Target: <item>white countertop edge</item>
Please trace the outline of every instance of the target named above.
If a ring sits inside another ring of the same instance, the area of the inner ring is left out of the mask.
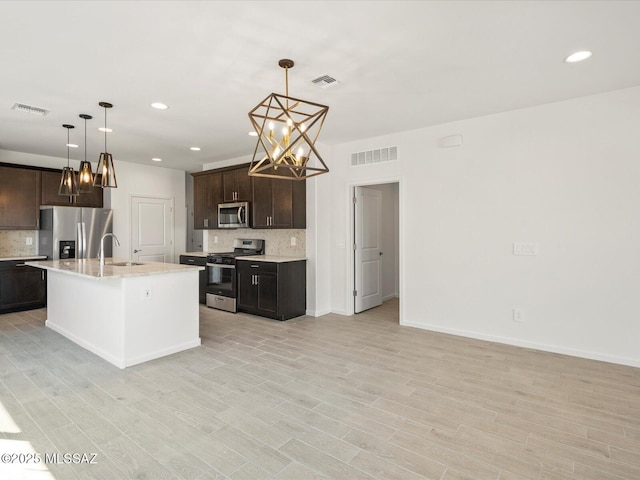
[[[252,256],[240,256],[236,257],[236,260],[244,260],[264,262],[275,263],[281,263],[299,261],[305,261],[308,259],[305,257],[291,257],[287,256],[267,255],[254,255]]]
[[[29,255],[27,256],[3,257],[0,257],[0,261],[15,261],[40,260],[46,260],[48,256],[44,255]]]
[[[108,258],[101,272],[97,259],[81,260],[75,260],[34,261],[24,262],[29,266],[71,275],[97,280],[144,276],[165,274],[180,273],[192,270],[204,270],[205,267],[170,263],[148,262],[139,262],[144,265],[115,267],[107,264],[113,262],[125,262],[131,260]],[[63,261],[63,265],[59,264]]]

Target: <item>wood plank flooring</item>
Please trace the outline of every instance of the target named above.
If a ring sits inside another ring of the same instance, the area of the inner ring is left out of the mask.
[[[553,480],[640,480],[640,369],[489,343],[398,326],[396,299],[380,307],[352,317],[329,315],[319,318],[302,317],[285,322],[201,308],[201,347],[123,370],[118,369],[45,327],[46,309],[0,316],[0,453],[96,453],[96,464],[47,463],[23,465],[0,463],[1,479],[163,479],[304,480],[308,479]]]

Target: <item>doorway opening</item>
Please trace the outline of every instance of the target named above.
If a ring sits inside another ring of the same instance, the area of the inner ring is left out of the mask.
[[[399,323],[400,261],[400,218],[399,181],[373,184],[352,186],[353,207],[352,214],[352,232],[353,248],[352,260],[353,312],[357,314],[384,305],[385,313],[396,312],[395,319]]]

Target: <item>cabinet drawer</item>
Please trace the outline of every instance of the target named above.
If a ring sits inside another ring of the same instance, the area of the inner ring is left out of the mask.
[[[181,255],[180,255],[179,259],[179,263],[182,264],[189,265],[202,266],[206,266],[206,257],[195,256]]]
[[[238,268],[242,268],[248,270],[254,271],[256,273],[277,273],[277,263],[269,262],[255,261],[243,260],[239,260],[237,263]]]

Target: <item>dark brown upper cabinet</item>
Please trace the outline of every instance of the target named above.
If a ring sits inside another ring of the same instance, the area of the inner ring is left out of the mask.
[[[306,228],[306,180],[296,181],[258,177],[253,177],[253,195],[252,212],[253,228],[289,228],[302,229]]]
[[[194,178],[194,229],[214,229],[218,228],[218,204],[223,202],[223,188],[222,173],[206,171],[192,174]]]
[[[0,169],[0,229],[11,230],[34,230],[39,228],[39,215],[41,172],[37,169],[8,166],[4,164]]]
[[[244,166],[242,168],[238,168],[222,172],[223,186],[223,201],[226,202],[247,201],[251,201],[252,190],[251,187],[251,177],[248,176],[248,167]]]
[[[94,207],[99,208],[103,208],[103,188],[99,187],[93,187],[91,193],[82,193],[76,196],[67,196],[59,195],[58,192],[62,172],[59,170],[42,170],[42,177],[41,200],[41,205],[60,206]]]

